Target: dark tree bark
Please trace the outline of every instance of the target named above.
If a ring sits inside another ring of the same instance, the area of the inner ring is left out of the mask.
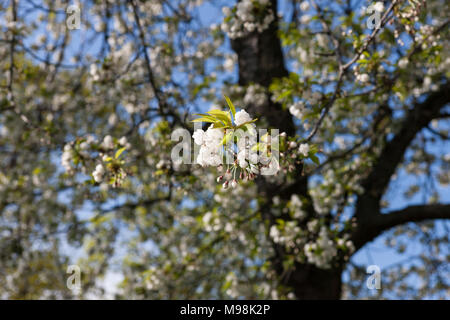
[[[277,35],[278,25],[278,20],[276,19],[263,33],[254,32],[245,37],[231,40],[231,46],[238,56],[239,76],[239,84],[244,86],[253,83],[268,87],[274,78],[280,78],[288,75],[288,71],[285,67],[281,44]],[[255,114],[263,116],[270,126],[284,131],[288,134],[294,134],[295,130],[291,115],[287,112],[283,111],[280,104],[273,102],[269,99],[264,105],[249,105],[247,108],[251,114]],[[277,0],[272,0],[272,9],[276,14],[277,4]]]
[[[447,83],[437,92],[430,95],[426,101],[412,107],[402,123],[398,132],[391,141],[387,143],[378,159],[363,182],[364,194],[358,198],[355,213],[358,225],[351,238],[358,249],[388,229],[407,222],[418,222],[428,219],[449,218],[450,209],[448,205],[416,206],[387,214],[380,214],[380,200],[405,152],[417,133],[427,126],[432,119],[439,117],[440,110],[450,102],[450,88]],[[238,56],[239,74],[239,85],[255,83],[267,87],[272,83],[273,79],[287,76],[288,72],[286,68],[280,41],[277,35],[278,22],[277,16],[268,29],[261,33],[255,32],[231,41],[231,46]],[[282,283],[292,288],[298,299],[337,299],[341,298],[343,262],[329,269],[320,269],[312,265],[296,263],[294,270],[285,270],[283,264],[284,248],[273,243],[275,255],[271,261]],[[307,188],[308,178],[301,174],[301,166],[297,171],[297,180],[289,185],[273,185],[260,178],[256,181],[260,197],[265,200],[259,205],[263,217],[273,224],[274,220],[270,210],[272,198],[277,195],[286,200],[294,193],[310,199]],[[295,128],[291,114],[282,109],[281,105],[268,100],[264,105],[246,105],[251,114],[263,119],[270,127],[279,129],[290,135],[295,135]],[[271,0],[273,12],[277,13],[277,0]],[[311,205],[307,210],[310,216],[316,215]]]
[[[254,32],[242,38],[231,40],[232,47],[238,56],[239,74],[239,85],[247,85],[253,83],[268,87],[275,78],[280,78],[288,75],[279,38],[277,37],[278,23],[277,17],[270,26],[262,33]],[[310,265],[298,264],[293,272],[286,273],[283,267],[283,249],[274,243],[276,255],[272,262],[283,283],[292,287],[298,299],[339,299],[341,292],[341,271],[336,269],[322,270]],[[290,186],[285,188],[281,186],[268,183],[262,179],[258,179],[257,183],[259,195],[268,201],[261,205],[263,215],[270,223],[274,222],[270,212],[271,199],[278,194],[283,199],[289,199],[293,193],[309,198],[307,191],[307,179],[301,175],[302,168],[298,167],[298,180]],[[264,105],[252,105],[246,106],[250,113],[264,119],[270,127],[284,131],[289,135],[295,135],[295,129],[292,117],[289,112],[283,111],[281,105],[268,99]],[[273,12],[277,13],[277,0],[271,0]],[[311,206],[310,215],[314,214]]]

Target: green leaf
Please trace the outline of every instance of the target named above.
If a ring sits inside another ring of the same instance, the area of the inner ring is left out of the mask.
[[[277,97],[276,101],[280,101],[292,93],[292,92],[291,88],[290,90],[287,90],[282,93]]]
[[[222,128],[226,129],[231,128],[231,127],[221,122],[217,122],[213,124],[213,128],[220,128],[218,129]]]
[[[254,119],[250,121],[248,121],[236,127],[237,128],[241,128],[247,125],[248,124],[256,122],[258,119],[257,117],[256,119]]]
[[[310,144],[309,154],[312,155],[313,155],[318,152],[318,146],[313,144],[311,146]]]
[[[219,116],[217,115],[225,116],[229,117],[229,111],[225,111],[217,109],[212,110],[208,111],[206,115],[208,115],[208,114],[212,116]],[[202,115],[204,115],[203,113]]]
[[[319,159],[318,157],[314,155],[310,155],[309,157],[315,164],[319,165],[320,163]]]
[[[122,153],[126,150],[126,147],[123,147],[116,151],[114,158],[115,156],[115,159],[118,159]]]
[[[212,110],[208,112],[207,113],[220,120],[225,124],[227,125],[232,126],[232,123],[231,118],[229,112],[224,111],[220,110]]]
[[[235,117],[236,111],[235,107],[229,97],[225,96],[224,96],[229,107],[231,112],[232,112],[233,118]]]
[[[220,120],[218,120],[213,117],[205,117],[207,116],[203,117],[192,120],[192,122],[202,122],[215,123],[219,122],[220,124]]]

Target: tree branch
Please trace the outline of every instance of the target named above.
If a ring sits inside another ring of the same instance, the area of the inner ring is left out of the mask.
[[[376,216],[372,217],[372,222],[370,228],[360,229],[353,235],[352,240],[357,250],[366,244],[366,243],[371,241],[383,232],[391,228],[410,222],[419,222],[432,219],[450,219],[450,204],[430,204],[428,205],[415,205],[407,207],[403,209],[397,210],[384,214],[378,213]]]
[[[397,133],[390,141],[386,143],[374,165],[362,183],[365,193],[358,198],[356,209],[356,216],[359,222],[364,224],[364,220],[370,220],[369,216],[375,214],[380,211],[379,203],[381,198],[387,187],[398,165],[402,160],[405,152],[415,137],[417,133],[427,126],[429,122],[439,115],[440,110],[450,102],[450,83],[445,83],[438,91],[431,93],[425,101],[416,105],[410,109],[401,124],[400,129]]]

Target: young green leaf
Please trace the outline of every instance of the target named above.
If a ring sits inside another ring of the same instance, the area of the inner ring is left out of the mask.
[[[319,165],[320,163],[319,159],[318,157],[314,155],[310,155],[309,157],[315,164]]]
[[[118,159],[122,153],[126,150],[126,147],[123,147],[118,150],[117,151],[115,154],[115,159]]]
[[[225,124],[229,126],[232,126],[232,122],[231,120],[230,113],[225,111],[219,110],[212,110],[207,113],[214,117],[220,120]]]
[[[232,112],[233,118],[235,117],[236,111],[235,107],[229,97],[225,96],[224,96],[229,107],[231,112]]]
[[[220,123],[220,120],[216,119],[213,117],[205,117],[207,116],[203,117],[192,120],[192,122],[201,122],[216,123]]]

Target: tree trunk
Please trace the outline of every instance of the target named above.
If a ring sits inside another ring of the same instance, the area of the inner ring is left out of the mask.
[[[285,66],[283,54],[280,41],[277,35],[278,27],[277,17],[263,33],[254,32],[238,39],[231,40],[231,46],[238,56],[239,74],[239,84],[245,86],[253,83],[258,84],[267,88],[271,83],[273,79],[287,76],[288,72]],[[326,270],[320,269],[310,265],[298,264],[292,272],[284,272],[283,267],[283,249],[274,244],[276,255],[272,262],[275,270],[281,278],[281,282],[292,288],[298,299],[339,299],[341,294],[341,268]],[[245,105],[246,109],[254,116],[264,118],[269,126],[284,131],[289,135],[295,135],[295,128],[291,114],[282,109],[281,105],[268,99],[264,105]],[[258,179],[257,184],[259,196],[266,200],[262,210],[263,216],[270,221],[273,220],[269,209],[272,198],[280,192],[281,186],[272,185],[263,179]],[[306,196],[307,180],[299,175],[299,181],[295,184],[295,189],[289,192]],[[271,0],[273,13],[277,13],[277,0]]]
[[[274,78],[280,78],[288,75],[287,69],[285,68],[283,55],[280,42],[277,35],[278,25],[278,21],[276,18],[269,27],[261,33],[255,32],[241,38],[231,40],[231,46],[238,56],[239,74],[239,84],[244,86],[252,83],[261,85],[267,88],[271,83]],[[276,128],[289,134],[295,134],[295,129],[291,115],[287,112],[283,111],[280,104],[272,102],[270,99],[262,105],[247,105],[246,108],[251,114],[264,117],[272,128]],[[272,9],[276,14],[276,0],[272,0]]]
[[[288,285],[293,288],[295,294],[297,299],[324,299],[328,300],[332,299],[336,300],[341,297],[341,290],[342,286],[341,277],[342,270],[340,268],[336,269],[320,269],[311,265],[298,265],[293,273],[288,277],[287,282]]]

